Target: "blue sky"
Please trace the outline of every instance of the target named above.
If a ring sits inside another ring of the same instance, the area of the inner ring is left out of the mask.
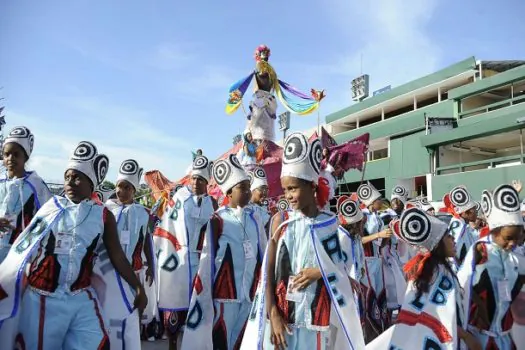
[[[105,1],[101,0],[55,1],[1,1],[0,42],[0,97],[5,97],[7,129],[15,125],[27,125],[35,135],[35,150],[29,165],[49,181],[61,179],[68,155],[78,141],[86,139],[96,143],[100,151],[110,157],[111,169],[107,179],[114,180],[119,165],[124,159],[135,158],[146,170],[158,169],[174,180],[181,176],[191,161],[191,149],[201,148],[213,159],[232,146],[232,137],[243,130],[245,122],[242,112],[227,117],[224,107],[229,85],[254,69],[253,51],[260,44],[267,44],[272,50],[271,61],[280,78],[307,92],[313,87],[326,89],[327,96],[321,108],[322,116],[351,104],[349,82],[361,72],[360,59],[363,55],[363,72],[370,74],[372,91],[387,85],[397,86],[473,55],[478,59],[525,59],[525,23],[521,14],[525,13],[525,3],[519,0],[502,0],[487,7],[474,0],[385,0],[267,1],[258,4],[247,1]],[[292,130],[304,130],[316,126],[316,116],[292,117]]]

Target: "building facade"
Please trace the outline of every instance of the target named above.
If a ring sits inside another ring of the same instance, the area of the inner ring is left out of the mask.
[[[444,194],[457,185],[467,185],[474,197],[478,200],[483,189],[492,188],[504,182],[520,179],[525,183],[524,147],[523,130],[525,123],[525,61],[478,61],[472,57],[434,73],[363,100],[326,117],[326,126],[339,144],[365,133],[370,133],[370,150],[364,174],[354,170],[348,172],[340,183],[340,193],[355,191],[362,179],[370,181],[379,189],[388,194],[395,185],[400,184],[408,188],[413,196],[426,195],[430,200],[440,201]]]

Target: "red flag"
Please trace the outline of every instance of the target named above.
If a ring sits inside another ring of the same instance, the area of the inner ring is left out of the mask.
[[[335,140],[324,128],[325,127],[321,127],[321,142],[323,149],[325,148],[329,148],[337,146],[337,144]]]
[[[329,163],[337,170],[340,169],[346,172],[351,169],[357,169],[362,171],[369,143],[369,134],[366,133],[343,144],[332,147],[329,147],[330,155]]]

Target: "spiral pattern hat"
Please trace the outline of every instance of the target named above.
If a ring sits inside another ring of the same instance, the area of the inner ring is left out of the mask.
[[[95,193],[99,200],[103,203],[107,202],[111,195],[115,193],[115,190],[103,184],[101,184],[95,189]]]
[[[140,182],[143,172],[143,168],[139,167],[139,165],[137,161],[130,159],[124,161],[121,165],[117,177],[117,183],[123,180],[127,181],[134,186],[135,190],[139,189]]]
[[[16,143],[22,147],[26,153],[27,157],[30,157],[33,150],[34,144],[34,136],[29,129],[23,126],[17,126],[12,129],[4,141],[4,145],[11,143]]]
[[[81,141],[73,152],[68,163],[67,170],[73,169],[83,173],[90,179],[93,185],[94,189],[104,181],[109,167],[109,161],[108,157],[102,154],[98,154],[98,150],[94,144],[88,141]]]
[[[403,212],[400,219],[393,222],[391,226],[396,236],[411,245],[427,251],[432,251],[443,237],[448,230],[448,225],[439,219],[427,214],[419,208],[409,208]]]
[[[337,202],[337,211],[340,223],[343,225],[348,224],[352,224],[358,222],[362,220],[364,216],[360,208],[359,204],[348,196],[341,196]]]
[[[310,144],[304,134],[300,133],[292,133],[286,138],[283,149],[283,162],[281,174],[281,178],[288,176],[297,178],[313,182],[317,185],[319,178],[321,161],[322,159],[322,149],[320,139],[314,139]]]
[[[281,198],[277,203],[277,209],[282,212],[288,211],[290,209],[290,205],[288,201],[284,198]]]
[[[481,206],[486,218],[490,230],[506,226],[519,226],[523,225],[523,218],[521,212],[519,197],[517,191],[510,185],[504,184],[499,186],[492,192],[486,190],[482,192],[481,202]]]
[[[443,199],[443,201],[447,207],[451,207],[457,214],[461,214],[471,209],[476,207],[476,203],[473,200],[469,192],[465,186],[457,186],[450,191]]]
[[[381,198],[381,194],[370,182],[366,182],[359,186],[357,190],[357,194],[359,199],[366,207],[370,206],[373,202]]]
[[[252,171],[248,172],[248,175],[250,179],[251,187],[251,191],[253,191],[263,186],[268,186],[268,184],[265,170],[261,167],[257,167],[252,170]]]
[[[232,188],[238,184],[249,179],[247,174],[239,162],[238,158],[234,154],[230,154],[226,159],[219,160],[213,165],[213,169],[212,171],[214,179],[224,195]]]
[[[408,195],[409,195],[408,191],[405,187],[398,185],[392,189],[391,200],[398,199],[405,205],[408,199]]]
[[[193,162],[191,174],[191,176],[199,176],[208,182],[210,181],[213,163],[209,161],[207,157],[200,155],[201,156],[196,156]]]

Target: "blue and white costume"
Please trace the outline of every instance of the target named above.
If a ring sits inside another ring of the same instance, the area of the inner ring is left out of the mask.
[[[98,253],[99,257],[94,271],[101,278],[105,285],[105,297],[101,302],[103,313],[109,330],[111,349],[140,349],[140,322],[138,313],[133,311],[134,291],[122,279],[112,266],[106,248],[102,245]],[[125,205],[119,204],[117,200],[110,199],[104,205],[115,215],[117,226],[117,231],[123,251],[134,271],[139,274],[143,266],[143,253],[146,239],[150,239],[149,234],[149,211],[141,205],[136,203]],[[122,181],[128,181],[135,189],[139,188],[142,171],[137,162],[133,160],[125,160],[120,167],[117,179],[117,184]]]
[[[367,350],[392,349],[442,349],[457,350],[459,345],[457,327],[463,325],[462,318],[462,292],[452,266],[440,264],[433,272],[428,292],[418,291],[414,282],[419,277],[416,272],[411,277],[404,300],[395,325],[391,327],[367,346]],[[417,208],[408,208],[402,215],[399,221],[393,222],[391,226],[394,232],[399,239],[430,254],[434,251],[447,232],[447,225],[438,219],[429,215]],[[418,264],[424,264],[427,260],[421,254]],[[415,265],[414,271],[419,271],[421,266]]]
[[[182,348],[194,348],[205,349],[218,348],[234,350],[239,347],[243,337],[245,327],[255,294],[261,271],[262,260],[267,242],[264,226],[259,212],[254,210],[250,205],[244,208],[221,207],[208,223],[198,274],[195,280],[192,298],[186,322],[186,328],[183,339]],[[233,154],[228,159],[216,161],[213,168],[213,175],[222,192],[226,193],[237,184],[250,179]]]
[[[6,174],[0,178],[0,217],[8,218],[16,229],[0,234],[0,263],[4,260],[12,244],[29,223],[35,214],[47,201],[51,197],[51,193],[42,179],[38,176],[36,172],[26,172],[23,178],[17,178],[9,179]],[[4,146],[9,143],[15,143],[22,147],[29,159],[32,153],[34,142],[34,137],[30,130],[21,126],[13,129],[4,141]]]
[[[459,269],[462,265],[467,253],[470,248],[479,237],[479,232],[475,229],[471,227],[469,223],[464,220],[460,215],[476,207],[476,202],[473,201],[471,196],[465,186],[457,186],[451,190],[449,194],[446,194],[443,200],[446,206],[453,210],[454,215],[449,224],[449,229],[452,235],[454,236],[456,244],[456,263]]]
[[[337,217],[330,212],[321,212],[314,218],[307,217],[299,211],[291,211],[280,214],[284,216],[280,225],[272,235],[278,237],[276,253],[274,291],[276,306],[291,329],[292,335],[286,334],[286,341],[290,350],[307,349],[325,350],[329,340],[331,323],[336,326],[337,334],[330,334],[335,339],[339,349],[364,349],[364,340],[361,328],[354,325],[360,325],[358,309],[348,275],[341,266],[345,262],[339,237]],[[321,144],[317,138],[310,143],[302,133],[293,133],[285,140],[281,177],[294,177],[318,184],[321,156]],[[241,349],[275,349],[270,342],[271,328],[267,320],[264,293],[267,286],[266,276],[264,272],[258,288],[256,300],[250,316]],[[293,278],[305,268],[319,268],[322,278],[300,291],[289,285]],[[263,272],[266,271],[267,252],[263,264]]]
[[[14,228],[0,233],[0,263],[5,259],[13,242],[17,239],[18,235],[24,230],[33,218],[37,211],[51,198],[51,194],[47,186],[41,178],[34,172],[26,172],[22,178],[8,178],[7,173],[0,178],[0,217],[7,218],[11,223]],[[28,158],[30,157],[33,149],[34,141],[34,137],[30,130],[22,126],[12,129],[4,142],[4,146],[10,143],[15,143],[22,147]],[[9,349],[14,349],[14,342],[18,332],[18,317],[13,317],[0,324],[0,339],[2,339],[2,345]]]
[[[198,196],[193,194],[189,187],[184,186],[179,188],[174,194],[153,234],[154,248],[157,259],[157,266],[158,298],[159,308],[165,312],[167,330],[172,335],[177,333],[184,324],[191,297],[195,275],[197,274],[206,226],[215,211],[214,205],[211,197],[207,195]],[[209,182],[211,175],[211,164],[205,156],[197,156],[193,161],[191,176],[198,176]]]
[[[466,314],[465,318],[468,322],[468,329],[478,340],[481,344],[483,349],[514,349],[515,345],[512,339],[511,332],[514,321],[511,305],[522,289],[525,275],[525,261],[524,257],[512,251],[505,250],[495,243],[491,234],[477,241],[468,252],[463,265],[458,274],[459,280],[466,292],[465,305]],[[501,185],[492,192],[482,191],[482,207],[491,231],[506,226],[523,226],[523,220],[520,210],[519,198],[515,189],[509,185]],[[476,315],[479,305],[473,301],[472,293],[476,293],[488,315],[489,326],[484,328],[476,319]]]
[[[268,188],[267,176],[265,170],[261,167],[256,167],[251,171],[247,173],[250,179],[250,189],[252,192],[263,187]],[[262,218],[263,224],[266,227],[270,221],[271,216],[268,210],[267,206],[252,203],[252,209],[259,211]]]
[[[15,242],[4,262],[0,267],[0,285],[5,292],[5,298],[0,301],[0,320],[14,316],[20,311],[21,337],[20,341],[28,349],[109,349],[109,343],[97,297],[91,283],[92,271],[97,251],[102,242],[105,218],[108,212],[104,206],[88,199],[76,204],[66,198],[55,196],[39,210],[28,227]],[[96,147],[92,144],[84,141],[78,145],[68,165],[68,169],[74,169],[85,174],[96,187],[104,179],[109,163],[107,156],[98,154]],[[31,262],[27,280],[29,287],[21,297],[24,267],[27,262]]]

